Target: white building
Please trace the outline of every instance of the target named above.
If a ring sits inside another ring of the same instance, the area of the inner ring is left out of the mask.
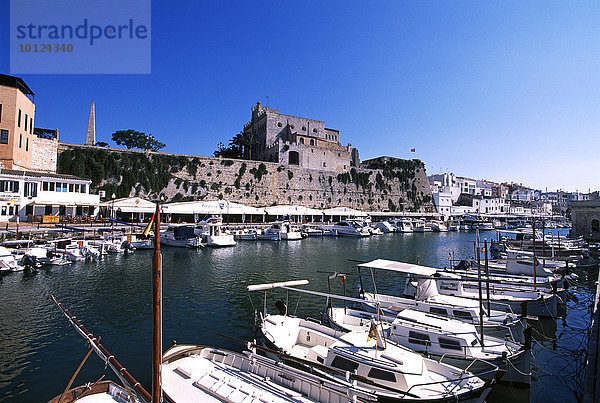
[[[507,211],[506,203],[504,199],[498,198],[473,198],[473,207],[475,211],[484,214],[498,214],[503,213]]]
[[[432,196],[434,204],[438,213],[443,216],[444,220],[448,220],[452,213],[452,193],[436,191],[437,192],[432,192]]]
[[[95,210],[99,203],[99,195],[89,194],[91,181],[73,176],[38,172],[0,169],[0,222],[13,221],[18,218],[22,221],[32,220],[36,217],[43,216],[79,216],[94,215]]]

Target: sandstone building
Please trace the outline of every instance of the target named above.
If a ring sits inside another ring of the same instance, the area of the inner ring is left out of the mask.
[[[263,106],[258,102],[252,109],[252,116],[250,121],[244,125],[243,131],[244,135],[252,135],[259,141],[252,146],[251,158],[255,160],[274,162],[284,166],[296,166],[311,169],[340,172],[347,171],[353,166],[357,166],[359,162],[358,151],[350,145],[342,146],[340,142],[340,134],[338,130],[326,128],[323,121],[282,114],[278,110]]]
[[[0,167],[11,169],[30,169],[31,160],[35,110],[34,93],[21,78],[0,74]]]

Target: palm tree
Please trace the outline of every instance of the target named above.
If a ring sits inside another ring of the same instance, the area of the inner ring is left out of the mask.
[[[260,142],[259,141],[255,134],[251,132],[243,132],[235,136],[235,138],[241,135],[240,142],[244,149],[244,156],[248,159],[252,159],[252,146]]]

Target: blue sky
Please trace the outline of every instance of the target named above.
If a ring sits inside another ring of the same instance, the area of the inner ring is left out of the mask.
[[[91,100],[96,102],[97,140],[109,141],[113,131],[130,128],[148,132],[167,144],[165,151],[211,156],[218,142],[226,143],[250,118],[250,108],[258,100],[284,113],[323,120],[328,127],[340,130],[342,142],[358,147],[362,159],[383,155],[424,160],[429,174],[450,171],[462,176],[523,183],[540,189],[599,190],[597,175],[600,170],[600,2],[448,1],[284,1],[220,2],[196,1],[152,2],[152,75],[22,75],[36,94],[36,127],[59,128],[62,142],[83,143]],[[9,73],[8,46],[8,0],[0,1],[0,72]]]

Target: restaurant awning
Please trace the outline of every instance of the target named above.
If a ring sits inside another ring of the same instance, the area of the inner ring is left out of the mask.
[[[214,201],[203,201],[185,202],[165,204],[163,210],[165,213],[174,214],[227,214],[238,215],[247,214],[264,215],[265,213],[264,209],[257,208],[223,200],[216,200]]]
[[[333,208],[327,209],[323,211],[324,214],[328,216],[341,216],[362,217],[369,215],[365,212],[346,207],[335,207]]]
[[[323,211],[302,206],[294,205],[278,205],[276,206],[271,206],[264,208],[268,215],[275,216],[287,216],[285,215],[294,216],[319,216],[323,215]]]

